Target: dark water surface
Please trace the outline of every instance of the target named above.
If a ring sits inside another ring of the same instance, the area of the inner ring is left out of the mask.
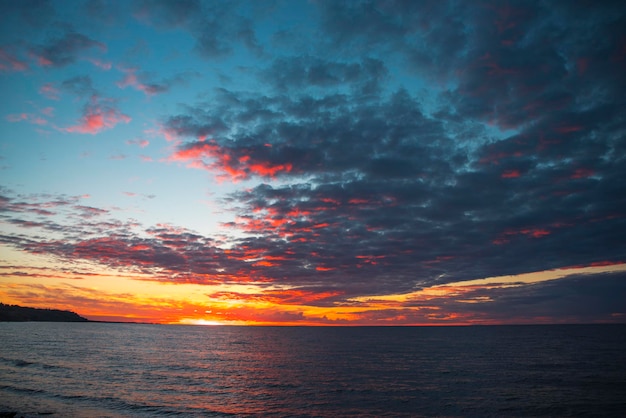
[[[58,417],[129,416],[287,416],[292,417],[395,416],[626,416],[626,325],[506,326],[472,327],[217,327],[84,323],[0,323],[0,411],[49,412]]]

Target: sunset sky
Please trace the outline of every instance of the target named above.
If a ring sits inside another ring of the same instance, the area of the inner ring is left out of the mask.
[[[622,1],[207,1],[36,1],[0,1],[0,299],[2,303],[72,310],[90,319],[208,324],[365,324],[370,325],[601,322],[626,322],[626,7]]]

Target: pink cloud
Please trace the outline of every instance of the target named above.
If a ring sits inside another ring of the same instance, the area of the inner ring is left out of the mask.
[[[138,88],[139,83],[134,69],[127,69],[125,70],[121,70],[126,74],[124,78],[116,83],[117,86],[122,89],[127,87],[130,86],[137,88]]]
[[[0,71],[24,71],[28,69],[28,67],[26,63],[22,61],[17,58],[11,53],[0,47]]]
[[[66,132],[73,133],[96,134],[104,130],[112,128],[121,123],[127,123],[131,121],[130,117],[122,113],[118,110],[112,107],[97,103],[88,105],[86,108],[83,116],[78,124],[62,129]]]
[[[55,39],[51,39],[45,44],[32,47],[29,54],[36,60],[38,65],[45,67],[62,67],[73,63],[77,58],[81,58],[85,52],[93,48],[96,48],[103,52],[107,51],[107,46],[82,34],[71,31]]]
[[[280,172],[289,172],[293,169],[293,165],[290,163],[273,165],[267,162],[260,162],[262,163],[250,164],[248,167],[249,171],[260,176],[269,177],[274,177]]]
[[[235,182],[247,179],[252,175],[274,178],[281,173],[290,173],[293,169],[293,163],[276,164],[262,159],[255,160],[249,155],[244,155],[237,157],[233,155],[237,151],[218,145],[214,140],[206,141],[202,138],[201,140],[185,148],[180,149],[170,156],[168,160],[173,161],[188,162],[188,167],[220,172],[223,174],[217,176],[218,180],[229,180]],[[205,160],[211,160],[209,163]]]
[[[90,62],[95,66],[103,70],[107,71],[111,69],[113,65],[109,62],[99,60],[97,59],[91,58],[87,60]]]
[[[24,113],[19,113],[21,114],[10,114],[5,117],[6,120],[10,122],[18,122],[23,121],[28,119],[28,114]]]
[[[18,122],[25,121],[32,124],[39,125],[45,125],[49,122],[47,120],[39,116],[33,114],[23,113],[18,114],[10,114],[6,116],[6,120],[10,122]]]
[[[173,142],[176,144],[180,143],[181,141],[175,129],[172,129],[166,126],[158,125],[157,129],[150,129],[143,132],[146,134],[152,136],[163,136],[167,142]],[[199,139],[199,141],[203,141],[203,139]]]
[[[167,91],[168,87],[164,85],[153,83],[149,84],[144,82],[139,79],[136,73],[136,69],[121,69],[125,74],[124,78],[116,83],[117,87],[124,89],[127,87],[131,87],[142,92],[147,95],[150,96]]]
[[[73,208],[77,210],[81,213],[77,216],[80,216],[84,218],[90,218],[96,216],[103,215],[109,213],[109,211],[107,210],[102,209],[89,206],[80,205],[76,205]]]
[[[60,91],[52,84],[54,83],[47,83],[40,87],[39,92],[42,95],[49,99],[54,100],[59,100],[60,98]]]
[[[151,143],[147,140],[143,139],[134,139],[132,140],[128,140],[125,142],[129,145],[137,145],[142,148],[148,147],[147,146]]]
[[[45,57],[41,56],[34,55],[34,57],[36,60],[38,65],[44,67],[52,66],[53,64],[53,62],[49,59]]]

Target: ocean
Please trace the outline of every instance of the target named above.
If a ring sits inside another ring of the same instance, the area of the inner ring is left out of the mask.
[[[599,417],[626,416],[626,325],[554,325],[439,327],[262,327],[194,326],[92,323],[29,323],[0,323],[0,412],[16,411],[27,416],[43,414],[54,417],[156,417],[163,416],[198,417],[247,416],[300,417],[430,417],[595,416]]]

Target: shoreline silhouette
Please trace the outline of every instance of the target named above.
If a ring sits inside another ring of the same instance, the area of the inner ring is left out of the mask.
[[[0,303],[0,322],[27,322],[31,321],[42,322],[90,322],[88,319],[81,316],[74,312],[65,310],[38,308],[24,307],[17,305],[9,305]]]

